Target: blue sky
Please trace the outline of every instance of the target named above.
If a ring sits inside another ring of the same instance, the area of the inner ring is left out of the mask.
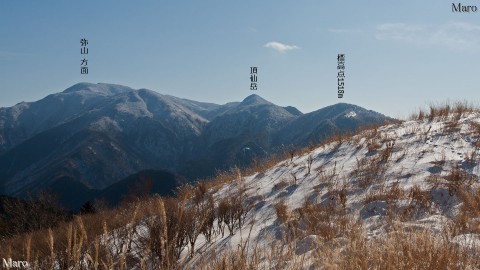
[[[430,103],[460,100],[480,101],[479,81],[480,59],[480,12],[471,14],[451,13],[452,2],[435,0],[415,1],[371,0],[317,1],[311,0],[285,1],[273,0],[251,1],[183,1],[113,1],[11,1],[3,0],[0,4],[0,107],[11,106],[22,101],[35,101],[49,94],[61,91],[78,82],[100,82],[120,84],[136,88],[147,88],[162,93],[195,100],[221,103],[241,100],[252,93],[249,88],[250,66],[258,66],[258,89],[255,93],[279,105],[293,105],[305,113],[339,102],[352,103],[396,117],[405,117],[418,108]],[[346,82],[344,99],[337,99],[336,57],[338,53],[346,53]],[[89,40],[88,75],[80,75],[80,40],[83,36]],[[462,4],[478,4],[477,0]]]

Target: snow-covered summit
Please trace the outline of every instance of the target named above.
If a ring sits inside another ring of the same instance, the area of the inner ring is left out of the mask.
[[[247,106],[263,104],[272,104],[272,103],[264,99],[258,95],[254,94],[252,94],[245,98],[239,105],[240,106]]]
[[[91,92],[108,96],[128,92],[134,90],[131,88],[126,86],[114,84],[100,83],[94,84],[92,83],[82,82],[74,85],[68,88],[61,93],[90,92]]]

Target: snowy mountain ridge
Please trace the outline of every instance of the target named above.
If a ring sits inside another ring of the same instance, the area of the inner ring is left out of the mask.
[[[184,99],[162,94],[146,89],[133,89],[122,85],[99,83],[78,83],[61,92],[50,95],[38,101],[18,104],[8,108],[0,108],[0,194],[23,197],[57,185],[65,186],[61,181],[83,185],[87,189],[101,190],[131,175],[144,170],[167,170],[175,172],[193,181],[210,177],[217,171],[225,170],[232,166],[246,167],[256,160],[261,160],[290,146],[302,146],[321,141],[330,134],[351,131],[365,125],[382,123],[391,119],[381,114],[350,104],[335,104],[311,113],[303,114],[295,108],[278,106],[253,93],[240,102],[233,102],[221,105]],[[355,111],[357,118],[344,118],[345,113]],[[77,204],[64,205],[69,208],[81,207]],[[86,201],[86,198],[75,198],[76,202]]]

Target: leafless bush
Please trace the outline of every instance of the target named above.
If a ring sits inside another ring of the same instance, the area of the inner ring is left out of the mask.
[[[223,237],[224,228],[220,221],[224,223],[228,229],[231,235],[233,235],[236,228],[240,228],[242,226],[246,216],[250,210],[252,206],[250,202],[245,198],[245,190],[236,190],[235,192],[231,192],[226,196],[220,200],[219,205],[217,211],[217,223]]]
[[[201,204],[199,213],[200,217],[200,220],[203,220],[200,232],[204,235],[207,242],[211,242],[211,239],[213,232],[215,217],[215,205],[214,200],[212,195],[211,195],[207,197],[205,203]]]
[[[235,229],[237,225],[236,212],[236,207],[235,203],[236,203],[233,198],[228,198],[228,197],[221,200],[219,206],[219,213],[222,217],[221,218],[227,227],[231,235],[235,234],[234,233],[234,229]]]
[[[159,262],[159,267],[169,267],[175,265],[180,257],[181,250],[188,244],[188,222],[190,217],[184,202],[176,198],[156,198],[153,202],[156,214],[147,219],[147,234],[143,241],[145,241],[153,248],[149,249],[154,257],[154,261]]]
[[[45,229],[56,226],[63,221],[67,221],[72,219],[73,216],[59,206],[55,197],[47,193],[43,192],[24,200],[4,197],[0,202],[0,209],[6,214],[0,215],[0,223],[4,221],[3,227],[0,225],[0,239],[4,238],[8,238],[18,234],[31,232],[37,230]]]
[[[307,159],[307,170],[308,168],[307,174],[310,174],[311,168],[313,162],[313,158],[312,155],[309,155]]]

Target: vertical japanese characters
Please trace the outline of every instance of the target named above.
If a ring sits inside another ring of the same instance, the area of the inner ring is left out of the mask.
[[[250,90],[257,90],[257,67],[250,67]]]
[[[87,54],[88,56],[88,49],[87,44],[88,46],[88,40],[84,38],[83,37],[80,41],[81,46],[80,51],[81,55],[83,59],[81,59],[81,74],[88,74],[88,60],[86,57]]]
[[[338,98],[343,98],[344,91],[345,71],[345,54],[338,54],[337,57],[337,69],[338,73],[337,77],[338,81]]]

